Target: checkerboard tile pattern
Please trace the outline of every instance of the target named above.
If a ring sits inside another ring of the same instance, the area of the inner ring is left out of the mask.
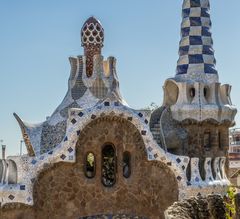
[[[203,74],[201,73],[210,74],[217,74],[217,70],[215,68],[216,61],[214,55],[212,35],[210,30],[211,28],[211,21],[209,11],[210,7],[209,0],[184,0],[183,4],[182,15],[181,34],[181,38],[179,48],[179,59],[177,65],[177,75],[186,74]]]

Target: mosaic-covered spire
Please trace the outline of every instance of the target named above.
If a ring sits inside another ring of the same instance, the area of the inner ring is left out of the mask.
[[[177,65],[176,76],[196,81],[200,81],[203,79],[208,79],[212,82],[218,82],[218,74],[215,68],[216,61],[214,55],[212,35],[210,30],[211,28],[211,21],[209,12],[210,8],[209,0],[184,0],[183,3],[182,13],[181,34],[181,38],[179,48],[179,59]]]
[[[87,67],[86,68],[86,72],[88,77],[92,76],[93,70],[93,59],[94,55],[101,54],[101,48],[103,47],[104,37],[104,30],[99,20],[98,21],[95,17],[91,17],[86,20],[81,30],[81,39],[82,45],[84,48],[84,54],[86,57],[86,63]]]

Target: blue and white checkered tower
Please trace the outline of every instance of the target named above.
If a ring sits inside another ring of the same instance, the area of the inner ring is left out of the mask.
[[[216,68],[215,69],[216,61],[214,55],[212,35],[210,30],[211,28],[211,21],[209,12],[210,8],[209,0],[184,0],[182,10],[181,37],[179,48],[179,59],[177,64],[176,77],[181,80],[189,80],[210,83],[218,82],[218,74]]]
[[[212,35],[210,29],[211,29],[210,6],[209,0],[183,0],[182,12],[181,35],[179,50],[179,58],[175,77],[166,80],[164,86],[164,105],[170,107],[174,119],[178,121],[190,121],[199,122],[214,121],[221,124],[227,121],[230,125],[234,124],[234,118],[236,113],[236,109],[232,104],[230,96],[231,90],[231,86],[227,84],[220,85],[219,80],[218,73],[215,67],[216,63],[214,55]]]

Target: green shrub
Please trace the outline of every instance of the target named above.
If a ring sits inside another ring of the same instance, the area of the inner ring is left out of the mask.
[[[226,218],[229,219],[233,219],[235,214],[236,214],[235,200],[235,196],[236,192],[235,188],[231,186],[229,186],[227,191],[227,195],[224,199],[224,202],[226,206]]]

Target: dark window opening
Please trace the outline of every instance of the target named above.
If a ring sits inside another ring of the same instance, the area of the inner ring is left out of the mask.
[[[123,175],[125,178],[129,178],[131,174],[131,156],[129,152],[125,151],[123,154]]]
[[[200,175],[203,181],[205,180],[206,172],[204,167],[204,163],[205,159],[203,158],[199,158],[199,164],[198,162],[199,166],[199,169]]]
[[[204,96],[206,99],[207,95],[207,92],[208,90],[205,86],[204,91]]]
[[[116,180],[116,161],[115,150],[113,146],[111,145],[105,145],[102,150],[102,182],[104,186],[109,187],[113,186],[115,184]]]
[[[195,97],[195,88],[191,88],[190,91],[190,97],[193,98]]]
[[[222,145],[221,132],[218,132],[218,138],[219,148],[222,149]]]
[[[203,144],[204,142],[204,147],[206,151],[209,151],[211,147],[211,133],[209,132],[205,132],[204,135],[204,140]]]
[[[211,167],[214,180],[215,178],[216,180],[216,173],[214,167],[214,157],[211,162]]]
[[[89,152],[88,152],[86,156],[85,165],[85,176],[88,178],[93,178],[95,175],[95,157],[93,153]]]
[[[190,158],[186,171],[187,180],[190,182],[191,180],[191,160]]]

